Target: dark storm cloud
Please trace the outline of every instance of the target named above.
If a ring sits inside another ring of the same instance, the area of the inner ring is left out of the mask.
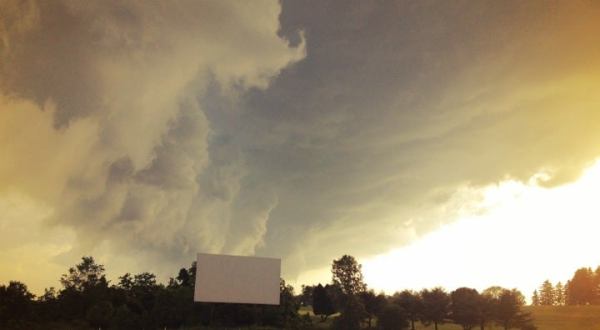
[[[7,105],[17,108],[16,102],[33,101],[46,110],[17,118],[14,111],[1,114],[24,128],[22,135],[36,142],[33,158],[57,164],[38,176],[40,189],[25,179],[39,168],[20,152],[18,141],[7,142],[7,155],[22,165],[0,169],[0,182],[35,196],[53,207],[53,223],[68,225],[84,238],[72,253],[87,251],[99,242],[108,242],[127,257],[142,255],[140,263],[167,268],[187,263],[197,251],[284,256],[285,276],[293,277],[302,270],[324,266],[344,252],[364,257],[401,245],[454,219],[463,205],[451,197],[465,187],[479,187],[513,177],[524,181],[543,169],[555,175],[549,186],[570,180],[600,152],[597,81],[599,50],[598,10],[585,3],[553,5],[531,2],[351,2],[347,1],[281,2],[281,7],[265,1],[265,9],[220,2],[176,2],[173,6],[132,2],[88,5],[67,1],[6,7],[13,18],[2,26],[2,91]],[[39,132],[26,124],[50,118],[55,128]],[[50,159],[39,149],[62,155]]]
[[[251,177],[256,181],[270,182],[278,192],[278,204],[271,214],[263,252],[277,250],[293,259],[287,265],[294,270],[326,264],[334,256],[348,252],[360,255],[381,252],[406,241],[408,232],[424,233],[453,218],[453,209],[442,211],[458,188],[465,185],[482,186],[511,177],[526,180],[542,169],[555,171],[555,184],[560,183],[562,173],[571,181],[600,151],[596,146],[577,147],[565,158],[565,147],[578,144],[583,132],[597,142],[597,113],[589,104],[573,109],[569,105],[578,99],[561,79],[585,72],[585,68],[572,59],[582,56],[598,64],[586,50],[592,38],[579,36],[569,41],[562,39],[569,35],[599,29],[596,24],[573,27],[568,32],[558,29],[577,17],[562,13],[583,8],[550,7],[542,3],[496,2],[462,3],[417,2],[290,2],[283,2],[280,34],[294,42],[301,30],[306,38],[307,58],[283,72],[267,90],[250,92],[243,98],[240,117],[231,118],[226,125],[236,128],[221,133],[242,146]],[[565,91],[558,96],[551,91],[559,84]],[[557,49],[567,41],[573,49]],[[591,23],[596,11],[582,20]],[[560,127],[561,135],[549,134]]]
[[[249,88],[264,88],[280,70],[305,56],[302,43],[293,47],[277,36],[279,5],[275,2],[240,4],[225,2],[203,3],[188,1],[166,3],[122,2],[27,1],[2,3],[0,80],[3,122],[9,122],[1,139],[4,144],[3,159],[12,159],[0,168],[0,178],[4,190],[32,195],[52,209],[52,215],[46,222],[71,228],[79,235],[66,259],[75,260],[80,254],[102,253],[113,259],[136,260],[141,267],[151,266],[165,276],[165,270],[187,264],[198,251],[215,252],[224,250],[250,254],[261,244],[269,214],[277,199],[271,194],[265,198],[255,195],[256,190],[241,186],[246,169],[235,148],[222,147],[211,138],[211,125],[198,101],[211,83],[224,89],[226,99],[232,99]],[[27,182],[30,175],[38,179]]]

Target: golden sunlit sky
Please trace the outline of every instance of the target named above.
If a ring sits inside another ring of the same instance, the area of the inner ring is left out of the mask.
[[[362,1],[182,1],[160,2],[126,1],[0,1],[0,282],[23,280],[35,294],[50,286],[59,287],[59,276],[86,254],[105,264],[110,280],[127,272],[154,272],[163,282],[193,261],[196,252],[281,257],[283,277],[296,286],[330,281],[330,261],[348,253],[361,261],[368,286],[388,293],[407,288],[471,286],[481,290],[491,285],[520,288],[527,296],[545,279],[565,282],[578,267],[600,265],[598,232],[600,210],[596,202],[600,189],[600,3],[593,1],[366,2]]]
[[[540,279],[565,283],[573,276],[574,270],[583,266],[600,265],[600,256],[596,253],[600,248],[600,241],[596,236],[600,229],[598,199],[600,195],[600,161],[595,161],[577,181],[551,189],[540,186],[538,181],[551,177],[543,171],[526,182],[515,181],[510,179],[475,190],[467,189],[458,193],[457,202],[463,207],[455,220],[422,237],[414,236],[412,243],[363,261],[363,269],[366,281],[374,288],[388,293],[410,289],[430,288],[440,286],[451,289],[462,287],[472,287],[482,290],[495,285],[511,288],[515,287],[528,294],[540,287]],[[310,283],[329,282],[330,269],[319,269],[305,274],[301,281]]]

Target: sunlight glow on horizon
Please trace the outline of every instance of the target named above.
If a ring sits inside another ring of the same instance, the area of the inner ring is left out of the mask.
[[[578,180],[561,186],[546,188],[538,184],[550,178],[548,173],[535,174],[527,183],[508,180],[481,189],[484,199],[475,207],[466,207],[466,211],[456,220],[416,240],[411,244],[365,260],[358,260],[363,266],[363,273],[369,288],[389,294],[406,289],[417,290],[439,286],[452,290],[464,286],[482,290],[493,285],[520,289],[528,300],[532,292],[545,280],[566,282],[579,267],[595,267],[600,265],[600,241],[596,236],[600,227],[600,209],[596,200],[600,193],[600,159],[584,172]],[[294,284],[306,284],[329,283],[331,279],[330,268],[309,270],[300,275]]]
[[[565,282],[570,279],[577,268],[590,266],[594,268],[600,264],[600,242],[597,238],[600,215],[597,198],[600,194],[600,161],[596,161],[577,181],[553,188],[540,187],[537,182],[547,176],[541,172],[526,183],[508,180],[484,189],[483,214],[468,214],[407,246],[364,261],[363,268],[365,279],[371,288],[389,293],[405,289],[418,289],[443,285],[448,291],[462,286],[474,287],[480,290],[493,285],[520,289],[527,297],[546,279]]]

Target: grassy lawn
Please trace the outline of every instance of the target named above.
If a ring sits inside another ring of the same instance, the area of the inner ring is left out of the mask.
[[[557,330],[561,329],[570,330],[600,330],[600,306],[540,306],[538,307],[528,307],[527,310],[532,313],[536,324],[540,330]]]

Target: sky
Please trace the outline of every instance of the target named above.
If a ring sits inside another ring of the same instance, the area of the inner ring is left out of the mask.
[[[368,286],[388,292],[405,288],[472,286],[481,289],[493,284],[520,288],[527,294],[546,278],[565,281],[577,267],[600,265],[592,232],[597,232],[600,212],[595,204],[600,178],[600,4],[593,1],[418,1],[258,1],[250,3],[235,1],[7,1],[0,1],[0,284],[18,278],[37,294],[50,286],[59,286],[58,279],[83,256],[91,255],[106,266],[110,280],[127,272],[151,271],[164,280],[192,262],[197,252],[281,257],[283,277],[294,285],[330,281],[330,262],[346,253],[360,259]]]

